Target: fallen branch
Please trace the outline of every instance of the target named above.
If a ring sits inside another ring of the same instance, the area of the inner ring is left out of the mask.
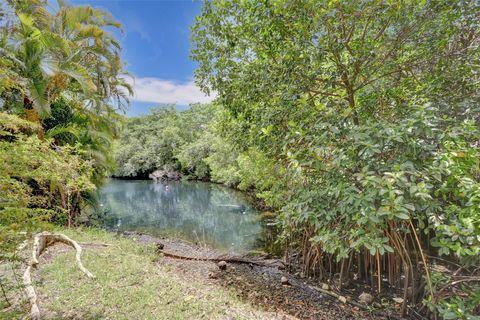
[[[27,297],[31,306],[30,316],[32,320],[37,320],[41,319],[40,315],[40,311],[37,304],[37,296],[31,281],[31,271],[32,267],[30,264],[26,269],[23,276],[23,283]]]
[[[57,242],[61,242],[71,246],[76,250],[76,262],[80,270],[88,277],[92,279],[96,277],[82,265],[81,259],[82,247],[75,241],[65,235],[61,234],[43,232],[35,235],[31,261],[30,262],[25,271],[23,277],[23,285],[24,285],[26,294],[31,306],[30,316],[32,320],[37,320],[41,319],[40,311],[37,302],[37,296],[31,281],[31,275],[32,269],[36,267],[39,262],[38,260],[42,252],[49,246]]]
[[[163,250],[163,245],[157,243],[157,251],[167,257],[178,259],[186,260],[201,261],[206,261],[217,262],[224,261],[229,263],[246,264],[250,264],[260,266],[271,266],[278,261],[271,261],[269,262],[254,260],[247,259],[240,257],[222,256],[209,258],[207,257],[195,257],[185,256],[167,252]]]
[[[56,242],[61,242],[71,246],[75,248],[76,252],[76,262],[80,270],[84,273],[90,278],[95,278],[95,276],[82,265],[81,259],[82,247],[75,241],[63,234],[59,234],[43,232],[35,236],[32,261],[32,265],[35,266],[38,262],[38,258],[45,248],[52,244]]]
[[[80,245],[85,246],[91,246],[104,247],[108,247],[112,246],[112,244],[106,243],[91,243],[79,242]]]

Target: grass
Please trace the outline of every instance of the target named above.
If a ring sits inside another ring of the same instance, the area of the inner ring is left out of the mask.
[[[57,319],[248,319],[263,318],[260,312],[253,307],[241,302],[234,293],[223,288],[192,277],[185,279],[166,263],[162,263],[163,258],[155,254],[154,247],[138,243],[131,239],[120,238],[103,231],[91,229],[59,230],[78,242],[91,243],[110,243],[109,247],[90,246],[83,252],[82,259],[86,268],[96,275],[96,280],[89,279],[75,266],[74,251],[56,254],[52,259],[38,269],[35,286],[44,318]]]

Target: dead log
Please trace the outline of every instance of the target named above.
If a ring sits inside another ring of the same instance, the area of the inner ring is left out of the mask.
[[[32,320],[40,320],[41,316],[37,301],[37,296],[31,280],[31,271],[37,266],[39,262],[38,260],[42,252],[49,246],[57,242],[61,242],[71,246],[76,250],[76,256],[75,254],[76,263],[81,271],[88,277],[92,279],[95,277],[90,271],[83,266],[81,259],[82,247],[75,241],[63,234],[44,232],[35,234],[31,260],[25,270],[23,277],[23,283],[27,297],[31,306],[30,316]]]
[[[268,267],[270,267],[279,262],[278,260],[268,261],[263,261],[247,259],[242,257],[222,256],[214,257],[208,258],[210,257],[195,257],[185,256],[168,252],[163,250],[163,245],[157,245],[157,251],[167,257],[178,259],[186,260],[201,261],[206,261],[217,262],[224,261],[228,263],[245,264]]]
[[[28,265],[24,273],[23,278],[23,283],[27,297],[31,306],[30,316],[32,320],[41,320],[40,311],[37,304],[37,296],[31,281],[31,272],[32,266]]]

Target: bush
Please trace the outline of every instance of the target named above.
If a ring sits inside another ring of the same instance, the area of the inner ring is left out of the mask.
[[[52,140],[40,140],[35,133],[38,128],[36,124],[21,119],[16,116],[0,113],[0,239],[0,251],[2,255],[0,259],[4,259],[15,251],[20,241],[27,237],[28,232],[42,228],[48,223],[63,223],[71,225],[80,211],[82,193],[92,192],[95,188],[91,181],[93,171],[91,163],[84,161],[76,148],[72,147],[52,147]]]

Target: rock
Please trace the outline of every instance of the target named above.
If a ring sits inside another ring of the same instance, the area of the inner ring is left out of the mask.
[[[402,298],[397,297],[399,298],[393,298],[393,301],[399,304],[402,304],[404,301],[404,299]]]
[[[176,170],[177,169],[171,166],[165,165],[162,169],[156,170],[153,172],[149,174],[149,178],[154,180],[156,182],[167,181],[172,180],[177,181],[175,180],[180,180],[181,176],[181,173]],[[168,186],[165,188],[168,189]]]
[[[330,286],[328,284],[324,283],[323,282],[321,288],[324,290],[330,290]]]
[[[346,297],[342,296],[339,296],[338,299],[340,301],[343,303],[346,303],[347,301]]]
[[[209,272],[208,277],[208,278],[213,279],[218,279],[218,274],[215,272]]]
[[[359,296],[359,301],[364,304],[368,305],[372,303],[374,299],[372,295],[368,293],[364,292]]]
[[[217,263],[217,267],[218,266],[220,270],[225,270],[227,269],[227,265],[226,261],[221,261]]]
[[[289,281],[287,277],[283,276],[282,275],[281,280],[282,285],[288,285],[289,283]]]

